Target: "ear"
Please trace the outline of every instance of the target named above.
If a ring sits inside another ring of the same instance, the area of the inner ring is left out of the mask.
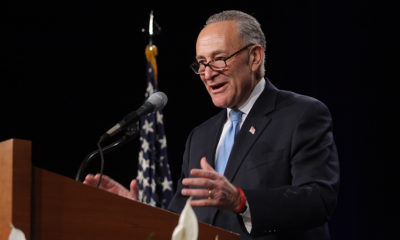
[[[261,67],[264,54],[264,52],[263,48],[259,45],[255,45],[251,48],[250,53],[250,58],[249,65],[252,71],[255,72]]]

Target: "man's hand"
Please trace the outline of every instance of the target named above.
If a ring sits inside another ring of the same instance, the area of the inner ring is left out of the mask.
[[[228,210],[235,211],[240,205],[241,198],[239,192],[236,187],[229,182],[225,177],[214,170],[207,162],[205,156],[201,160],[201,169],[192,169],[190,173],[195,177],[191,178],[186,178],[182,180],[183,185],[195,187],[199,187],[198,189],[184,188],[181,190],[182,195],[187,196],[202,197],[205,199],[193,200],[191,201],[191,205],[199,207],[204,206],[210,206]]]
[[[119,183],[114,180],[111,178],[105,175],[103,175],[102,180],[99,186],[99,189],[105,190],[112,193],[131,199],[136,200],[138,200],[138,191],[137,180],[133,179],[130,184],[130,190],[127,189]],[[97,183],[100,177],[100,174],[92,175],[93,174],[88,174],[85,179],[83,183],[92,186],[96,186]]]

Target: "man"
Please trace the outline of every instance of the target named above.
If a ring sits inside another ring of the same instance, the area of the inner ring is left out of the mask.
[[[191,132],[188,138],[182,164],[182,175],[179,181],[176,193],[170,205],[170,210],[179,213],[183,208],[188,197],[193,196],[192,205],[199,220],[240,234],[242,239],[330,239],[327,221],[332,214],[336,203],[339,180],[339,164],[332,132],[332,121],[329,111],[324,104],[313,98],[277,89],[268,79],[264,78],[264,62],[265,38],[258,21],[251,16],[239,11],[224,11],[210,17],[198,37],[196,45],[196,61],[192,66],[195,73],[199,74],[215,106],[223,108],[221,112],[197,127]],[[135,197],[136,180],[131,183],[131,191],[123,190],[121,195]],[[89,175],[85,182],[95,182],[95,177]]]

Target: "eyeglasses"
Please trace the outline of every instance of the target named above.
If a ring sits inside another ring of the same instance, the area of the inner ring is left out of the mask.
[[[214,71],[220,71],[224,70],[227,66],[226,61],[249,47],[255,45],[253,44],[249,44],[244,47],[240,49],[228,57],[224,58],[219,58],[211,60],[207,63],[206,63],[202,61],[200,62],[196,61],[190,65],[195,74],[204,74],[205,70],[207,66],[211,68]]]

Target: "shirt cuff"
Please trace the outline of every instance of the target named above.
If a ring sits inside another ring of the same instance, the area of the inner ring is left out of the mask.
[[[252,228],[251,217],[250,209],[248,203],[247,199],[246,202],[245,206],[246,210],[242,213],[240,213],[238,214],[242,217],[243,221],[243,222],[248,233],[250,233]]]

